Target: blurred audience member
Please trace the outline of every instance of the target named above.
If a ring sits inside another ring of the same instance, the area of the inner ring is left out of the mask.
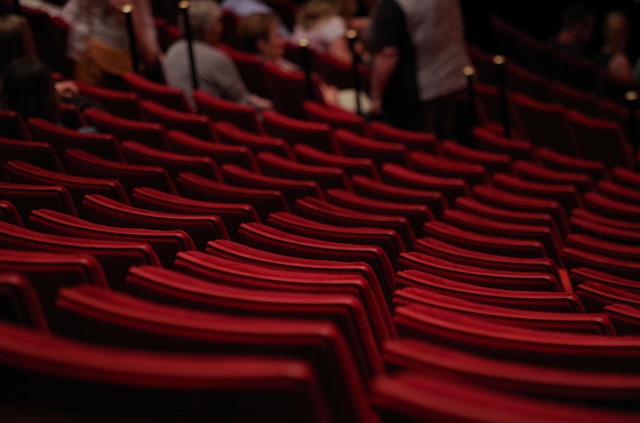
[[[248,103],[259,109],[272,108],[272,103],[268,100],[249,93],[232,59],[214,45],[219,41],[222,31],[221,11],[215,2],[206,0],[190,1],[188,13],[193,39],[193,49],[199,89],[208,92],[217,97],[241,103]],[[169,47],[163,64],[165,77],[168,84],[180,88],[191,98],[192,89],[191,72],[188,49],[188,42],[182,38]],[[184,26],[181,18],[180,25]]]
[[[75,13],[67,18],[72,20],[72,27],[69,44],[69,57],[77,56],[76,79],[85,83],[113,88],[122,88],[121,76],[126,72],[134,69],[131,59],[129,40],[125,19],[122,9],[126,4],[133,7],[132,17],[135,40],[141,67],[144,72],[153,72],[159,65],[160,49],[149,0],[105,0],[101,1],[83,0],[72,0]]]
[[[562,18],[562,25],[558,32],[553,37],[549,39],[549,44],[563,51],[578,57],[588,58],[588,54],[585,50],[585,46],[593,37],[596,26],[596,21],[597,17],[595,9],[589,5],[580,1],[576,1],[566,5],[563,11]]]
[[[370,92],[373,113],[395,126],[407,129],[434,132],[441,138],[455,138],[455,119],[459,97],[468,84],[462,69],[470,64],[464,33],[464,22],[458,0],[380,0],[373,10],[373,16],[369,38],[372,55]]]
[[[630,28],[629,21],[626,15],[621,11],[614,10],[606,14],[603,21],[602,31],[603,37],[603,44],[593,57],[597,65],[605,69],[614,75],[622,79],[633,79],[631,62],[626,53],[627,44],[630,34]]]
[[[342,62],[351,63],[352,56],[346,35],[350,22],[357,10],[357,4],[355,0],[310,0],[299,9],[291,40],[296,43],[303,39],[308,39],[310,47],[321,53],[328,53]]]

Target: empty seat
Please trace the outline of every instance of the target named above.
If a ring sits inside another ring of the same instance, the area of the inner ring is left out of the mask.
[[[570,269],[569,273],[571,281],[574,288],[583,282],[592,281],[607,285],[624,289],[635,293],[640,294],[640,286],[638,286],[637,282],[630,279],[620,277],[601,271],[587,267],[577,267]]]
[[[558,201],[564,208],[565,213],[568,215],[573,208],[577,208],[582,206],[582,202],[581,197],[574,186],[566,184],[556,184],[540,182],[532,182],[507,173],[500,172],[492,175],[492,182],[497,188],[520,195],[553,200]]]
[[[291,206],[297,198],[309,195],[324,199],[324,194],[319,185],[315,180],[308,178],[304,179],[294,178],[287,178],[264,175],[233,164],[226,164],[221,167],[224,181],[229,184],[245,187],[281,191]]]
[[[206,253],[239,262],[282,270],[304,273],[326,274],[326,279],[337,279],[341,278],[363,280],[369,288],[358,288],[363,303],[367,312],[379,344],[382,345],[386,340],[395,337],[395,329],[392,323],[389,309],[386,304],[381,285],[372,267],[363,262],[348,262],[318,259],[301,258],[288,255],[276,254],[269,251],[253,248],[236,242],[224,240],[216,240],[208,244]],[[299,286],[300,290],[310,290],[315,293],[319,288],[310,285],[306,288]]]
[[[137,94],[130,92],[114,90],[108,88],[91,85],[75,81],[81,94],[86,96],[98,102],[108,113],[124,118],[132,120],[138,120],[141,118],[138,106],[139,98]]]
[[[152,303],[109,291],[75,288],[62,291],[56,305],[67,313],[70,324],[67,333],[74,338],[106,344],[169,351],[185,351],[199,353],[223,352],[230,354],[261,354],[278,357],[287,357],[303,360],[313,367],[319,376],[322,389],[329,394],[329,411],[335,420],[364,422],[369,421],[369,410],[362,381],[358,376],[357,368],[345,339],[332,323],[302,320],[283,325],[281,319],[248,316],[242,317],[219,313],[195,311]],[[72,324],[81,321],[81,326]]]
[[[315,180],[319,184],[322,189],[339,188],[350,190],[351,186],[350,182],[342,168],[304,164],[291,159],[285,158],[276,154],[268,152],[262,152],[257,155],[258,163],[263,173],[270,176],[289,178],[294,178]]]
[[[614,258],[572,247],[565,247],[562,253],[566,267],[569,269],[576,267],[588,267],[625,278],[636,280],[640,280],[640,262]]]
[[[577,218],[582,219],[603,225],[615,228],[623,228],[635,231],[640,231],[640,223],[633,222],[627,221],[605,216],[595,212],[583,209],[573,209],[570,218]]]
[[[349,244],[345,243],[324,241],[288,233],[258,223],[242,224],[238,234],[239,241],[255,248],[264,249],[281,254],[290,255],[302,258],[309,258],[351,262],[356,261],[362,261],[368,263],[375,272],[384,292],[387,296],[387,301],[390,302],[390,293],[394,291],[393,268],[385,252],[378,246]]]
[[[618,304],[628,305],[634,307],[640,307],[640,295],[626,290],[625,289],[603,284],[596,282],[588,281],[578,285],[575,291],[584,306],[586,311],[595,313],[602,312],[605,306],[609,305]]]
[[[360,175],[356,175],[351,178],[354,193],[379,200],[428,206],[432,216],[440,217],[448,206],[447,199],[437,189],[415,188],[406,188],[400,185],[382,182]],[[434,219],[432,217],[428,220]]]
[[[273,63],[266,63],[263,65],[264,73],[266,78],[269,97],[273,100],[275,109],[280,113],[299,119],[306,118],[303,106],[303,103],[308,100],[321,99],[321,94],[317,85],[317,77],[311,76],[312,88],[310,94],[308,91],[304,72],[291,72],[280,69],[279,66]],[[312,99],[307,96],[312,94]]]
[[[632,226],[634,222],[629,222],[629,226],[618,225],[612,226],[607,223],[610,219],[606,222],[597,221],[590,218],[581,217],[579,213],[576,213],[571,216],[570,221],[571,228],[573,232],[591,235],[601,239],[623,244],[636,245],[640,242],[640,229]]]
[[[29,279],[23,273],[0,271],[0,321],[10,323],[35,330],[45,332],[49,332],[49,325],[45,316],[36,292]]]
[[[570,172],[551,169],[530,161],[518,160],[512,164],[512,173],[520,178],[536,182],[564,185],[563,184],[574,186],[581,195],[594,188],[595,184],[588,174],[580,172]]]
[[[327,200],[331,203],[341,207],[354,209],[361,212],[378,214],[392,216],[405,217],[410,224],[415,234],[420,233],[422,225],[426,222],[433,220],[433,213],[427,205],[414,202],[415,203],[400,202],[397,198],[385,200],[376,199],[337,189],[331,189],[326,191]]]
[[[605,306],[603,313],[610,319],[619,335],[640,335],[640,307],[626,305],[617,303],[615,304]]]
[[[318,149],[310,145],[300,144],[294,146],[295,154],[299,162],[324,166],[338,167],[342,169],[350,176],[359,174],[371,177],[379,180],[380,176],[376,164],[370,158],[360,158],[350,157],[329,153]]]
[[[220,172],[217,165],[213,159],[209,157],[203,157],[199,155],[189,155],[171,152],[147,146],[135,141],[123,141],[122,146],[123,152],[129,164],[140,164],[150,166],[158,166],[164,168],[174,181],[177,176],[180,172],[191,172],[198,175],[216,180],[221,180]]]
[[[557,170],[564,171],[584,173],[588,174],[593,180],[598,180],[607,177],[609,173],[603,162],[596,160],[589,160],[571,155],[557,152],[550,148],[542,148],[535,149],[534,155],[535,161],[546,167]]]
[[[576,333],[611,336],[615,336],[616,332],[610,320],[603,313],[593,313],[589,314],[533,311],[529,310],[518,310],[472,302],[451,296],[428,291],[406,288],[395,291],[393,301],[394,307],[412,306],[417,310],[422,310],[427,313],[432,309],[453,311],[483,320],[511,326],[527,328],[546,331]]]
[[[289,205],[287,200],[281,191],[273,189],[269,189],[249,188],[221,183],[187,172],[179,174],[176,182],[180,194],[189,198],[205,201],[224,202],[245,204],[249,204],[253,206],[263,221],[268,218],[269,213],[276,211],[290,211]]]
[[[26,222],[31,211],[42,208],[56,210],[73,216],[77,216],[78,212],[71,196],[68,190],[62,186],[58,185],[40,185],[17,183],[10,183],[0,182],[0,197],[5,201],[10,202],[11,206],[4,206],[8,217],[5,221],[15,224]],[[15,209],[19,215],[17,219],[11,218],[13,213],[10,208]]]
[[[254,207],[249,204],[195,200],[181,196],[167,193],[150,188],[135,188],[131,196],[132,205],[142,208],[163,212],[202,215],[210,214],[219,216],[223,221],[226,229],[231,236],[235,236],[240,224],[252,222],[259,222],[260,218]]]
[[[32,184],[51,185],[59,187],[64,187],[73,200],[76,210],[75,214],[83,212],[82,201],[85,195],[94,193],[103,195],[117,200],[125,204],[129,203],[128,195],[121,183],[115,179],[85,177],[50,171],[19,161],[12,161],[7,166],[7,171],[11,180],[19,184]],[[63,209],[55,208],[55,210],[66,212],[70,209],[65,205]]]
[[[199,139],[181,131],[169,131],[167,135],[167,139],[172,151],[180,154],[197,155],[202,155],[212,158],[216,164],[231,163],[253,170],[258,170],[254,155],[251,149],[245,146],[241,146],[221,144]]]
[[[416,270],[456,281],[493,288],[532,291],[562,291],[561,286],[552,274],[528,272],[496,270],[473,266],[454,263],[414,251],[402,253],[398,262],[398,269],[403,270]]]
[[[538,291],[529,291],[493,288],[455,281],[416,270],[407,270],[396,273],[396,284],[398,289],[406,289],[418,296],[422,290],[448,295],[465,300],[494,306],[524,310],[570,313],[584,313],[584,308],[580,300],[574,293],[564,292]]]
[[[0,220],[9,223],[19,226],[24,226],[22,219],[18,210],[10,201],[4,200],[0,200]]]
[[[367,128],[370,135],[377,140],[396,143],[401,143],[405,145],[408,150],[421,150],[436,154],[440,153],[441,146],[437,138],[434,134],[417,131],[414,131],[398,128],[382,121],[374,121],[368,123]]]
[[[272,136],[284,139],[291,145],[295,147],[298,144],[305,144],[325,152],[332,153],[336,151],[334,143],[331,136],[331,128],[329,124],[321,122],[317,122],[294,118],[283,114],[273,110],[263,112],[263,125],[267,133]]]
[[[630,204],[626,201],[620,201],[598,192],[588,192],[583,197],[585,208],[605,216],[627,221],[632,222],[637,222],[638,216],[640,212],[640,205]]]
[[[465,230],[444,222],[436,221],[424,223],[421,233],[427,236],[464,248],[489,253],[514,257],[531,258],[547,258],[548,254],[544,246],[540,241],[519,239],[482,234],[475,232]]]
[[[206,115],[197,114],[193,112],[176,110],[169,107],[162,103],[149,100],[142,100],[139,104],[142,118],[147,121],[161,124],[170,130],[179,130],[201,139],[214,141],[215,137],[211,120]]]
[[[236,126],[230,122],[215,122],[213,126],[215,134],[222,143],[234,145],[240,145],[248,147],[255,153],[262,151],[272,152],[288,158],[293,158],[293,153],[287,141],[268,135],[254,133]]]
[[[536,100],[522,93],[513,93],[510,97],[510,103],[514,117],[514,124],[519,133],[523,134],[535,147],[547,147],[564,154],[577,156],[579,152],[574,139],[565,119],[565,115],[566,109],[560,104],[544,101]]]
[[[191,112],[192,110],[182,90],[153,81],[140,74],[132,72],[126,72],[123,76],[123,80],[130,91],[136,94],[142,99],[150,100],[164,105],[174,110],[185,112]]]
[[[5,248],[26,251],[61,252],[74,253],[87,253],[93,255],[100,263],[104,271],[110,286],[121,289],[124,276],[130,266],[146,264],[159,266],[160,263],[156,254],[148,244],[140,242],[125,242],[101,240],[94,239],[89,242],[87,239],[47,234],[15,226],[4,222],[0,222],[0,236],[2,240],[1,245]]]
[[[196,108],[197,113],[208,116],[214,122],[223,121],[227,121],[240,128],[258,134],[264,133],[261,123],[258,119],[256,110],[251,106],[247,104],[242,104],[216,97],[204,91],[198,90],[194,90],[192,95]]]
[[[79,132],[71,129],[60,127],[54,123],[41,118],[28,118],[27,125],[34,141],[49,142],[61,159],[66,149],[78,148],[109,160],[123,161],[124,157],[117,139],[112,134],[99,134]]]
[[[385,163],[381,168],[382,180],[387,183],[403,187],[423,190],[440,192],[446,199],[449,204],[453,203],[458,196],[470,195],[469,185],[464,179],[456,177],[449,177],[435,176],[414,170],[408,168],[394,163]]]
[[[619,184],[623,185],[629,188],[636,189],[640,189],[640,173],[636,171],[623,167],[614,167],[611,171],[611,179]]]
[[[105,225],[115,225],[120,227],[139,228],[162,230],[182,230],[189,235],[198,249],[203,249],[208,241],[219,238],[228,239],[228,234],[221,218],[213,214],[194,215],[159,212],[126,205],[100,195],[87,195],[83,201],[83,205],[87,219],[93,222]]]
[[[640,261],[640,245],[631,245],[608,241],[585,234],[573,233],[567,236],[565,240],[565,245],[607,256],[624,260],[635,261]]]
[[[3,413],[8,419],[37,420],[46,415],[69,421],[96,420],[111,422],[144,418],[164,420],[168,422],[195,422],[204,418],[238,420],[255,422],[271,419],[286,422],[307,421],[317,423],[329,421],[330,415],[327,395],[322,390],[319,375],[309,362],[299,359],[252,354],[236,355],[211,355],[176,353],[144,352],[139,350],[94,346],[2,323],[0,372],[3,376],[0,388]]]
[[[24,140],[31,140],[31,136],[20,114],[10,110],[0,110],[0,136],[6,138]]]
[[[399,307],[395,310],[394,319],[401,337],[413,338],[461,349],[492,358],[502,358],[520,362],[572,369],[595,371],[609,371],[624,374],[637,374],[640,369],[637,364],[637,357],[640,352],[640,340],[631,338],[549,332],[524,328],[519,328],[480,320],[455,312],[433,309],[426,310],[412,307]]]
[[[329,225],[312,220],[289,213],[281,212],[271,213],[267,221],[268,225],[279,229],[283,231],[293,233],[304,236],[323,240],[365,245],[376,245],[383,249],[391,261],[394,266],[397,261],[399,254],[405,251],[405,247],[396,231],[386,229],[382,229],[366,227],[349,227]]]
[[[318,221],[333,225],[352,227],[353,226],[367,226],[394,230],[399,234],[406,248],[411,249],[415,241],[415,235],[408,220],[404,216],[372,213],[358,211],[354,209],[338,206],[322,200],[312,197],[306,197],[298,199],[294,205],[294,211],[300,215]]]
[[[338,129],[333,132],[334,139],[338,150],[345,155],[350,157],[369,158],[375,162],[380,166],[384,163],[390,162],[405,165],[407,162],[407,149],[404,144],[397,142],[380,141],[366,136],[360,135],[352,131],[344,129]]]
[[[597,182],[597,191],[605,195],[617,200],[637,205],[640,205],[640,188],[633,188],[621,185],[616,182],[608,180],[602,180]]]
[[[618,123],[606,120],[589,117],[575,110],[570,110],[565,113],[565,118],[575,140],[579,156],[589,160],[597,160],[602,162],[608,166],[623,166],[629,168],[633,168],[633,161],[632,146],[622,128]]]
[[[342,129],[361,136],[370,136],[366,123],[363,117],[356,114],[337,107],[325,105],[317,101],[303,101],[304,117],[311,121],[327,123],[334,129]]]
[[[489,173],[498,172],[505,172],[509,171],[511,160],[510,155],[485,151],[466,146],[455,141],[450,140],[446,140],[441,143],[441,148],[444,155],[446,157],[462,161],[466,161],[483,165]]]
[[[514,160],[520,159],[527,160],[532,157],[533,147],[531,143],[525,140],[508,138],[496,133],[487,127],[477,126],[472,129],[472,137],[478,147],[482,150],[509,155]]]
[[[59,172],[63,172],[63,167],[56,152],[48,142],[37,142],[4,138],[0,138],[0,155],[3,161],[8,162],[12,160],[18,160],[26,162],[45,169]]]
[[[548,258],[517,258],[504,255],[492,254],[469,249],[454,245],[436,238],[428,237],[423,237],[418,240],[414,247],[414,251],[451,262],[479,267],[487,269],[514,271],[520,271],[540,273],[547,273],[554,276],[558,281],[562,280],[557,266],[555,262]]]
[[[156,123],[140,121],[140,118],[130,119],[117,116],[96,108],[89,108],[84,110],[83,114],[88,123],[101,132],[111,134],[118,138],[121,141],[133,140],[146,145],[164,150],[168,150],[168,145],[166,139],[166,131],[163,125]]]
[[[192,250],[196,248],[190,236],[182,230],[159,230],[118,227],[93,223],[88,221],[50,210],[34,210],[29,219],[29,227],[37,231],[50,234],[89,239],[135,242],[143,242],[149,244],[154,250],[162,265],[171,268],[176,254],[181,251]]]
[[[572,421],[597,422],[613,420],[621,422],[631,422],[637,419],[637,413],[614,410],[603,407],[598,408],[590,405],[578,406],[556,401],[536,399],[523,395],[516,395],[512,392],[496,391],[483,386],[462,381],[456,381],[446,378],[425,377],[408,372],[379,378],[372,385],[371,405],[384,423],[401,421],[422,422],[432,421],[431,416],[441,416],[445,420],[451,422],[471,421],[476,422],[485,421],[522,421],[530,418],[534,421]]]
[[[425,376],[434,374],[443,379],[464,381],[467,386],[472,385],[481,386],[486,389],[496,389],[525,395],[530,398],[545,398],[562,402],[566,404],[579,404],[591,406],[601,406],[619,409],[635,409],[634,400],[637,391],[627,387],[636,383],[636,375],[628,375],[624,377],[610,372],[578,372],[546,366],[511,362],[507,360],[488,358],[457,349],[432,343],[408,339],[391,341],[385,348],[384,355],[385,363],[395,372],[408,371]]]
[[[105,159],[79,149],[68,149],[63,156],[63,160],[66,169],[70,174],[93,178],[114,179],[120,181],[129,194],[135,187],[144,186],[152,187],[157,189],[171,193],[176,193],[176,188],[171,178],[167,172],[163,167],[157,166],[143,165],[119,162]]]
[[[410,168],[419,172],[441,177],[458,178],[465,180],[470,186],[487,182],[488,176],[486,169],[483,165],[471,163],[454,159],[445,158],[421,151],[414,151],[408,154],[408,162]]]

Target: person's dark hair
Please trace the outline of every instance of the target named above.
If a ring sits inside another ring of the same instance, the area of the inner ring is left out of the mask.
[[[0,80],[0,110],[13,110],[18,113],[25,119],[32,117],[41,117],[54,122],[58,122],[59,112],[59,103],[50,69],[40,61],[30,58],[20,58],[13,61],[8,67]]]
[[[36,58],[35,45],[33,39],[27,20],[22,16],[12,14],[0,15],[0,76],[13,60],[23,57],[27,57]]]
[[[260,40],[266,41],[269,37],[271,28],[274,26],[278,27],[280,23],[279,17],[273,13],[257,13],[242,18],[238,24],[237,31],[242,44],[242,48],[246,51],[252,53],[258,53],[257,42]]]
[[[563,26],[566,28],[570,28],[577,25],[584,25],[596,18],[596,10],[589,4],[579,1],[568,3],[564,9],[562,17],[563,19]]]

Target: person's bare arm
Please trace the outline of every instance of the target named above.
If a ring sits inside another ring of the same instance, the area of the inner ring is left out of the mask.
[[[351,63],[352,59],[352,54],[346,37],[340,37],[331,42],[328,48],[328,53],[332,56],[341,61],[345,63]]]
[[[399,59],[399,50],[394,47],[388,46],[382,48],[373,54],[370,81],[371,88],[370,93],[372,104],[372,110],[373,114],[382,114],[382,99],[386,91],[391,76],[395,70]]]

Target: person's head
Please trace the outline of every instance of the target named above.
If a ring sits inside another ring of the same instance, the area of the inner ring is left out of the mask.
[[[621,11],[614,10],[608,13],[604,18],[602,30],[605,44],[610,48],[616,51],[622,51],[625,47],[630,34],[630,25],[627,16]]]
[[[25,57],[36,58],[37,55],[32,35],[26,18],[14,14],[0,15],[0,76],[4,72],[10,63],[15,59]]]
[[[40,61],[26,57],[13,60],[0,80],[0,109],[16,111],[25,119],[32,117],[40,117],[53,121],[57,121],[59,110],[59,100],[56,93],[53,79],[49,68]]]
[[[223,26],[222,19],[222,11],[214,0],[196,0],[189,2],[188,15],[191,31],[194,40],[203,41],[213,45],[219,40],[222,33]],[[185,23],[182,14],[179,19],[179,24],[183,34],[185,31]]]
[[[280,18],[275,14],[264,14],[260,13],[250,15],[242,18],[238,25],[237,32],[245,50],[262,56],[268,60],[278,59],[284,55],[285,47],[285,41],[280,32]]]
[[[356,0],[310,0],[300,8],[297,18],[297,23],[306,29],[310,28],[323,19],[327,17],[337,15],[346,18],[351,18],[356,13],[358,6]]]
[[[594,8],[587,4],[579,1],[568,4],[565,8],[563,14],[563,29],[572,33],[574,39],[577,44],[583,44],[590,40],[594,32],[596,24],[596,13]]]

